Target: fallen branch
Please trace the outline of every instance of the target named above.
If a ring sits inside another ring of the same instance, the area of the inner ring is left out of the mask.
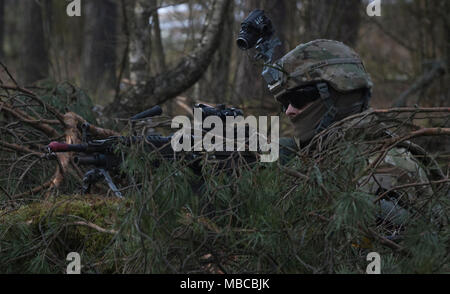
[[[157,104],[163,103],[177,96],[189,88],[201,78],[211,61],[214,54],[219,46],[221,39],[221,33],[223,29],[226,13],[231,2],[230,0],[216,0],[211,9],[211,17],[206,27],[202,38],[198,43],[194,51],[181,59],[176,66],[134,86],[131,89],[121,101],[123,103],[111,103],[105,109],[105,113],[109,114],[127,111],[135,112],[141,109],[146,109]],[[138,109],[132,108],[131,105],[139,105]]]
[[[400,252],[407,255],[410,255],[411,253],[405,249],[405,248],[390,240],[376,233],[373,229],[369,228],[368,230],[369,232],[372,236],[373,237],[379,240],[381,244],[392,249]]]
[[[64,123],[64,119],[62,114],[55,108],[41,100],[35,93],[27,89],[18,86],[14,86],[0,85],[0,88],[7,90],[12,90],[21,92],[28,95],[31,98],[39,103],[44,109],[48,110],[62,123]]]
[[[120,136],[120,133],[116,132],[116,131],[104,128],[98,127],[94,125],[90,125],[89,130],[90,133],[95,136],[99,138],[106,138],[112,136]],[[82,124],[87,122],[86,120],[77,114],[73,112],[69,112],[64,115],[64,119],[65,123],[71,123],[65,127],[68,128],[73,128],[75,125],[75,129],[78,124]]]
[[[11,79],[13,85],[6,85],[0,82],[0,89],[4,91],[7,95],[2,96],[0,102],[0,112],[5,115],[5,119],[12,121],[0,130],[2,137],[0,141],[0,150],[10,152],[41,157],[44,146],[39,144],[34,144],[37,142],[48,143],[53,140],[59,140],[63,137],[65,142],[71,144],[76,144],[81,142],[81,135],[78,129],[79,125],[86,123],[85,119],[79,115],[73,112],[61,113],[53,106],[45,102],[35,93],[29,89],[21,87],[14,79],[3,64],[0,64]],[[13,199],[47,190],[46,199],[50,196],[49,192],[58,187],[63,183],[66,174],[72,174],[79,178],[81,171],[72,164],[72,153],[60,153],[56,155],[58,165],[56,170],[50,179],[43,184],[28,191],[23,192],[12,196],[8,195]],[[104,138],[112,136],[119,136],[119,132],[90,125],[89,133],[98,138]],[[33,169],[33,164],[28,166],[22,162],[24,172],[20,178],[21,181],[27,172]],[[3,140],[3,131],[7,134],[11,135],[10,140],[6,135]],[[33,100],[32,104],[24,100]],[[34,165],[38,160],[33,161]]]
[[[390,150],[400,143],[417,137],[424,136],[450,135],[450,128],[424,128],[410,133],[401,137],[395,137],[383,140],[384,143],[381,149],[382,151],[378,157],[362,172],[356,177],[352,180],[355,182],[363,175],[368,171],[376,168],[381,162],[385,157]],[[369,177],[368,177],[365,182],[369,180]],[[365,183],[361,184],[362,185]]]
[[[394,107],[402,107],[406,106],[408,98],[416,93],[421,90],[425,90],[432,85],[434,80],[441,76],[445,74],[445,67],[442,62],[436,61],[432,65],[431,69],[425,73],[416,80],[412,86],[405,91],[396,99],[392,105]]]
[[[21,153],[33,154],[34,155],[40,157],[42,156],[42,153],[38,152],[21,145],[9,143],[1,141],[0,140],[0,145],[3,146],[8,149],[11,150],[17,151]]]
[[[105,229],[95,224],[90,222],[81,221],[77,221],[72,223],[66,224],[67,226],[76,225],[86,226],[98,231],[102,233],[115,234],[117,234],[118,231],[111,229],[110,230],[106,229]]]
[[[393,191],[406,188],[420,186],[432,185],[445,183],[450,182],[450,179],[447,179],[449,178],[438,181],[432,181],[424,183],[413,183],[401,185],[394,187],[384,192],[377,197],[373,202],[376,203],[382,199],[387,195]]]
[[[32,190],[22,193],[11,196],[12,199],[17,199],[31,194],[35,194],[44,190],[51,187],[54,180],[59,171],[59,166],[56,171],[55,174],[50,180],[39,186],[32,189]]]
[[[36,120],[32,118],[24,112],[18,109],[13,109],[3,105],[1,108],[15,117],[19,120],[23,122],[31,125],[35,128],[43,132],[50,137],[59,137],[60,135],[57,131],[48,124],[48,122],[54,123],[54,120]]]

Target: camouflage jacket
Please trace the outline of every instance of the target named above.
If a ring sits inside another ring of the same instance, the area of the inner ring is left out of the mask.
[[[429,156],[427,160],[418,160],[417,154],[427,155],[420,147],[410,142],[402,142],[384,152],[377,152],[369,153],[364,165],[357,172],[365,171],[357,182],[359,191],[374,195],[379,209],[378,218],[380,222],[393,224],[398,230],[409,217],[410,213],[406,208],[425,200],[420,199],[429,199],[433,192],[430,180],[439,180],[443,175],[438,166]],[[377,122],[376,116],[370,116],[365,119],[348,120],[337,125],[338,131],[342,133],[341,138],[350,142],[356,138],[360,138],[361,133],[370,135],[369,140],[376,139],[377,134],[384,133],[386,137],[396,136],[391,134],[386,136],[386,130],[383,125]],[[300,149],[297,140],[290,138],[280,138],[280,159],[282,164],[286,164]],[[364,152],[364,144],[355,144],[362,155]],[[394,236],[397,232],[391,231],[389,235]],[[435,207],[436,213],[439,213],[439,208]],[[365,147],[372,146],[368,143]]]

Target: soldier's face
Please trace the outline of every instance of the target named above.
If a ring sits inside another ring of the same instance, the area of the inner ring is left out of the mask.
[[[290,104],[289,105],[285,112],[285,113],[288,117],[292,119],[301,113],[315,102],[312,102],[307,104],[300,109],[296,108]]]
[[[321,98],[317,87],[313,85],[308,86],[304,86],[299,88],[289,89],[280,97],[276,99],[282,104],[282,105],[286,115],[292,119],[301,113],[305,110],[318,99]]]

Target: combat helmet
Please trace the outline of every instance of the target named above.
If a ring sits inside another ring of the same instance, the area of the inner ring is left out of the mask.
[[[362,61],[358,54],[352,49],[341,42],[323,39],[318,39],[298,46],[273,64],[272,75],[274,77],[268,85],[270,91],[278,102],[282,102],[281,100],[284,95],[289,92],[302,87],[314,85],[319,92],[320,98],[325,105],[327,110],[322,119],[317,127],[317,131],[327,127],[334,121],[337,113],[344,111],[346,107],[354,109],[360,107],[360,111],[367,109],[371,95],[372,83],[370,76],[366,71]],[[329,86],[337,92],[345,94],[357,90],[363,90],[366,92],[351,105],[340,105],[330,97],[330,91]]]

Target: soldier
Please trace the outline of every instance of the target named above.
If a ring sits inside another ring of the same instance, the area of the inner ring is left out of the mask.
[[[286,147],[283,151],[284,156],[290,153],[287,149],[301,147],[309,143],[313,136],[329,126],[334,122],[353,114],[359,113],[367,109],[371,95],[372,83],[369,75],[366,71],[360,58],[352,49],[340,42],[329,40],[317,40],[300,45],[276,62],[276,66],[281,68],[278,81],[268,86],[270,91],[282,106],[285,113],[290,119],[293,125],[295,133],[295,140],[282,139],[282,145]]]
[[[270,91],[281,105],[292,123],[295,135],[294,139],[280,138],[280,154],[283,165],[298,152],[306,147],[315,148],[311,143],[313,137],[337,122],[352,115],[364,112],[368,109],[373,84],[369,75],[366,71],[361,59],[355,51],[338,41],[319,39],[300,45],[273,64],[279,69],[278,79],[268,85]],[[426,173],[421,164],[410,152],[412,148],[403,148],[397,147],[389,150],[383,158],[368,157],[365,168],[377,160],[376,170],[358,180],[359,189],[376,197],[384,193],[390,195],[377,202],[379,206],[379,218],[381,222],[396,225],[389,233],[387,238],[393,238],[409,216],[409,212],[399,205],[400,198],[404,202],[415,201],[418,193],[423,196],[432,194],[430,185],[416,186],[397,191],[395,187],[410,183],[429,183],[430,172]],[[376,117],[370,115],[365,119],[358,118],[357,122],[350,120],[345,123],[343,129],[351,132],[357,128],[362,130],[365,125],[372,129],[365,131],[372,136],[381,130],[385,132],[376,121]],[[422,150],[418,146],[409,142],[407,146],[415,146],[414,150]],[[435,173],[442,177],[442,172],[435,170]]]

